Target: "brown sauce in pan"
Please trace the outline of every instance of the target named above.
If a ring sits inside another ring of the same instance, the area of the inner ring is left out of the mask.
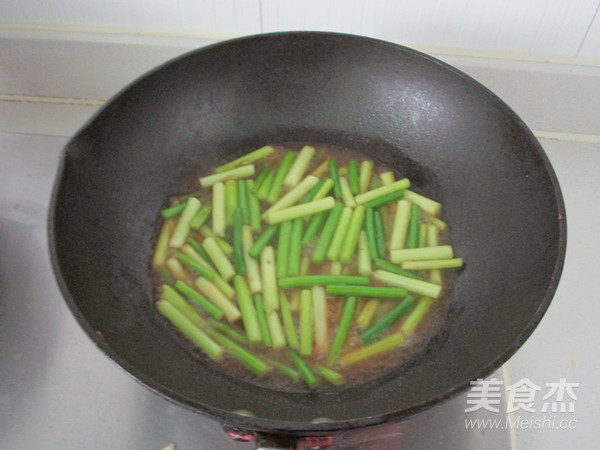
[[[337,387],[321,378],[316,389],[338,389],[368,382],[392,371],[416,356],[430,339],[438,331],[447,311],[446,293],[452,281],[454,270],[442,271],[443,288],[441,297],[434,300],[430,309],[413,333],[405,336],[405,343],[396,349],[348,366],[337,364],[331,367],[343,376],[344,383]],[[201,364],[211,364],[216,370],[224,372],[237,379],[278,390],[304,391],[308,389],[301,379],[295,382],[273,369],[261,376],[256,375],[232,356],[226,353],[219,361],[212,361],[176,331],[183,345],[186,345]],[[356,159],[360,171],[360,163],[368,158],[359,153],[326,145],[312,144],[316,151],[311,163],[304,175],[311,173],[320,163],[329,159],[335,159],[339,168],[346,168],[350,159]],[[330,296],[327,301],[329,344],[333,340],[346,298],[338,296]],[[354,322],[368,299],[359,297],[354,319],[341,354],[363,346],[360,337],[354,326]],[[283,352],[259,344],[250,346],[251,352],[260,358],[276,359],[294,368]],[[165,205],[170,206],[175,198],[194,192],[203,192],[197,196],[203,205],[211,201],[210,188],[201,188],[197,180],[193,180],[187,189],[172,196]],[[270,167],[276,168],[287,151],[292,150],[299,151],[304,145],[274,145],[275,152],[267,158]],[[376,313],[371,322],[373,324],[397,304],[398,299],[381,299]],[[158,270],[151,268],[151,274],[155,289],[155,302],[159,298],[161,290],[160,286],[166,281]],[[313,342],[313,356],[303,357],[310,366],[325,365],[327,353],[315,354]],[[317,264],[311,263],[307,274],[330,273],[330,261]],[[344,265],[344,274],[357,275],[356,253],[351,262]],[[388,205],[386,229],[391,231],[396,201]],[[392,170],[374,161],[372,179],[379,179],[379,174]],[[297,304],[295,291],[300,288],[285,290],[292,307]],[[319,234],[310,245],[303,246],[302,255],[311,254]],[[399,331],[406,315],[392,326],[387,334]],[[242,320],[229,325],[244,335]],[[199,231],[193,229],[190,235],[200,242],[203,238]],[[439,239],[442,244],[447,242],[446,231],[440,231]],[[232,242],[232,227],[227,227],[226,241]],[[190,281],[198,276],[190,269],[185,268]],[[396,180],[404,177],[401,166],[395,172]],[[264,163],[257,161],[255,178]],[[253,234],[255,240],[264,230],[267,225],[263,223],[261,232]],[[261,212],[268,208],[266,201],[261,203]],[[298,313],[294,312],[295,324],[298,331]],[[277,246],[277,235],[269,245]],[[383,285],[372,280],[371,285]],[[160,223],[157,227],[157,236],[161,227]],[[416,299],[421,297],[417,294],[412,294]],[[203,177],[209,173],[198,174]]]

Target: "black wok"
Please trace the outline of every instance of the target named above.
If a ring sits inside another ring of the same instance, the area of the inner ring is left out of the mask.
[[[400,420],[468,388],[471,380],[491,374],[521,346],[541,319],[555,291],[563,265],[566,242],[565,210],[557,181],[543,149],[517,115],[490,91],[459,71],[424,54],[393,44],[355,36],[324,33],[284,33],[249,37],[216,44],[182,56],[142,77],[113,98],[66,146],[53,194],[49,224],[51,253],[60,288],[79,323],[99,348],[133,377],[162,396],[234,427],[262,432],[302,435],[317,435]],[[450,292],[448,315],[440,331],[419,355],[387,376],[362,386],[323,393],[280,392],[242,382],[209,368],[188,352],[153,308],[148,266],[156,218],[168,194],[182,190],[190,180],[219,164],[268,143],[327,143],[352,149],[396,169],[396,175],[410,177],[414,189],[441,201],[455,251],[467,261]],[[250,410],[255,417],[240,416],[235,410]]]

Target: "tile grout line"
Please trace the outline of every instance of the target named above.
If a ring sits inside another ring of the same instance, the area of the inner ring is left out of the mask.
[[[0,30],[5,36],[15,34],[19,35],[31,33],[37,33],[51,35],[56,38],[68,40],[78,40],[72,37],[78,35],[98,38],[105,37],[114,37],[118,36],[125,40],[129,37],[166,38],[201,39],[216,41],[241,37],[244,33],[209,30],[204,30],[160,28],[142,28],[107,26],[100,26],[38,23],[32,22],[4,22],[0,21]]]
[[[532,131],[536,138],[541,139],[563,141],[582,143],[591,144],[600,144],[600,135],[587,134],[575,133],[563,132],[559,132],[540,130],[534,130]]]
[[[28,103],[49,104],[72,105],[97,106],[101,106],[105,104],[107,100],[98,99],[76,98],[60,97],[40,96],[16,94],[0,94],[0,102]]]
[[[595,21],[598,17],[600,9],[600,2],[599,2],[587,28],[581,40],[575,53],[575,56],[579,56],[580,53],[584,45],[590,31]]]

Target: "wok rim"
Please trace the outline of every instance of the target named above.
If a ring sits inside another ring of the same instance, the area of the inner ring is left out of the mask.
[[[317,31],[287,31],[249,35],[221,41],[186,52],[159,65],[137,77],[116,93],[84,123],[70,139],[63,149],[52,190],[47,217],[47,228],[51,265],[60,291],[69,309],[84,332],[104,355],[135,381],[164,399],[185,409],[208,417],[230,427],[262,433],[300,436],[315,436],[397,422],[419,413],[445,401],[467,390],[475,379],[488,377],[512,357],[531,335],[546,313],[558,287],[565,262],[567,241],[567,218],[564,200],[556,174],[543,147],[522,119],[501,99],[484,85],[458,69],[426,53],[392,42],[353,34]],[[58,258],[55,228],[56,206],[69,146],[85,133],[98,116],[121,98],[122,94],[156,72],[182,59],[222,46],[228,46],[236,42],[295,35],[334,36],[371,42],[376,45],[387,45],[446,68],[470,84],[474,84],[496,100],[503,112],[509,116],[527,136],[543,164],[543,170],[552,184],[554,201],[557,210],[562,217],[558,218],[558,235],[556,256],[550,281],[536,311],[526,326],[503,352],[479,371],[476,378],[459,383],[442,394],[408,408],[373,416],[318,423],[313,422],[278,420],[266,418],[244,416],[233,412],[221,410],[190,399],[173,391],[149,377],[132,365],[111,348],[89,323],[80,310],[63,276]]]

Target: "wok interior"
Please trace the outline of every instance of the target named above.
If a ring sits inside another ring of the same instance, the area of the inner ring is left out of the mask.
[[[467,386],[470,380],[490,373],[509,357],[529,335],[545,311],[555,289],[564,254],[564,222],[556,218],[564,212],[556,180],[541,147],[517,117],[494,95],[461,73],[424,55],[390,44],[357,37],[314,33],[294,33],[239,39],[186,55],[144,77],[116,97],[68,145],[54,195],[51,222],[51,243],[58,279],[73,313],[98,345],[136,378],[159,393],[228,423],[258,429],[313,431],[367,425],[400,418]],[[449,314],[439,333],[419,356],[392,373],[366,385],[316,394],[284,393],[240,382],[206,366],[190,355],[153,309],[148,264],[157,216],[167,196],[219,164],[268,143],[289,142],[325,143],[352,149],[395,169],[397,177],[408,176],[415,190],[440,201],[455,250],[466,262],[449,296]],[[252,410],[256,420],[230,413],[235,410]],[[329,424],[310,424],[313,418],[331,418]]]

